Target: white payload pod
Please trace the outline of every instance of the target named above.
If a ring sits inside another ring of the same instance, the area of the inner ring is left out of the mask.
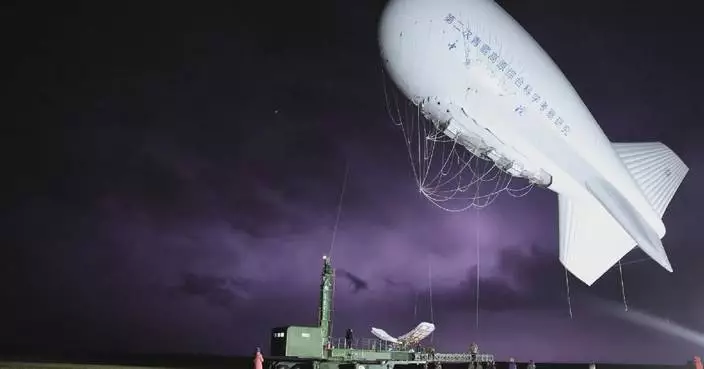
[[[382,329],[372,327],[371,333],[378,338],[384,341],[396,344],[407,345],[414,345],[426,338],[435,331],[435,324],[426,322],[422,322],[413,329],[405,334],[395,338]]]

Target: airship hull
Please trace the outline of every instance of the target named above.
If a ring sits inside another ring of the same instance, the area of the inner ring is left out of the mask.
[[[560,220],[560,261],[578,278],[591,285],[637,244],[667,270],[672,270],[660,239],[666,234],[661,215],[689,169],[669,148],[660,143],[612,143],[606,136],[571,84],[553,61],[531,36],[497,4],[489,0],[391,0],[383,14],[379,31],[380,47],[386,70],[405,95],[422,109],[427,118],[446,134],[474,153],[491,158],[505,171],[515,176],[526,178],[558,193]]]

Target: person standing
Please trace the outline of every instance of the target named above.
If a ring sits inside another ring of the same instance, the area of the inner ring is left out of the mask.
[[[470,369],[475,368],[473,369],[478,369],[477,362],[477,354],[479,351],[479,347],[476,342],[472,342],[472,343],[469,347],[469,364],[468,368]]]
[[[346,344],[346,348],[352,348],[353,338],[353,331],[350,327],[350,329],[347,329],[345,337]]]
[[[517,365],[514,358],[512,356],[509,360],[509,369],[517,369]]]
[[[470,345],[469,349],[471,362],[470,363],[470,367],[474,367],[475,369],[478,367],[477,364],[478,345],[474,342]]]
[[[254,369],[263,369],[263,363],[264,361],[263,356],[259,347],[257,347],[256,350],[254,361]]]

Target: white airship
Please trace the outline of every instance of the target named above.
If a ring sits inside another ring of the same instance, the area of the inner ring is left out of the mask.
[[[400,89],[438,129],[473,153],[490,159],[511,175],[526,178],[557,193],[559,198],[560,260],[571,273],[590,286],[637,245],[669,272],[672,268],[660,239],[666,234],[662,216],[689,169],[674,152],[660,142],[614,143],[609,140],[570,83],[549,56],[517,22],[492,0],[390,0],[380,20],[379,41],[386,70]]]

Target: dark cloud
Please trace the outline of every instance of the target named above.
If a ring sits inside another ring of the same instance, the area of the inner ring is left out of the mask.
[[[557,255],[537,246],[527,246],[529,247],[505,248],[498,255],[498,262],[490,277],[479,277],[479,293],[480,309],[494,311],[536,309],[553,308],[558,306],[563,297],[564,283],[564,272],[558,260]],[[476,305],[477,281],[477,267],[473,266],[467,273],[466,278],[455,288],[436,292],[438,303],[444,306],[451,306],[459,310],[474,310]]]
[[[182,278],[182,283],[179,287],[180,291],[188,295],[197,296],[202,298],[209,303],[215,306],[226,308],[231,308],[239,301],[246,300],[249,296],[249,292],[248,288],[250,284],[244,280],[226,277],[221,277],[191,273],[185,273]]]
[[[351,289],[353,293],[357,293],[361,291],[368,290],[369,288],[369,283],[365,280],[346,270],[342,269],[337,269],[337,275],[341,276],[348,280]]]

